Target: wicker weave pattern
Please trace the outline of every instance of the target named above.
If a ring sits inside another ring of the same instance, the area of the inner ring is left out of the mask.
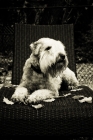
[[[81,91],[71,92],[72,95],[64,98],[56,99],[56,101],[49,103],[42,102],[42,103],[44,106],[44,107],[38,110],[35,109],[30,106],[26,106],[22,104],[9,105],[5,105],[2,101],[4,96],[6,96],[9,100],[14,91],[14,88],[2,88],[0,91],[0,116],[2,116],[0,120],[0,134],[3,135],[12,135],[10,134],[17,135],[65,135],[88,136],[92,136],[93,132],[93,128],[92,130],[93,124],[93,104],[91,104],[85,103],[81,104],[76,100],[72,99],[73,95],[78,95],[91,96],[93,97],[93,92],[87,87],[79,87],[84,89]],[[65,92],[60,92],[60,95],[66,94],[69,92],[67,91],[63,91]]]

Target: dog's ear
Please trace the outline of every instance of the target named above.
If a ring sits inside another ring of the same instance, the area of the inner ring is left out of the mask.
[[[32,52],[35,50],[36,46],[33,42],[30,44],[30,48]]]
[[[34,55],[38,55],[40,48],[41,44],[36,42],[35,43],[31,43],[30,46],[30,48],[32,52]]]

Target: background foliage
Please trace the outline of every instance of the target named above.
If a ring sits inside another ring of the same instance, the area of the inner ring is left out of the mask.
[[[9,54],[10,55],[13,50],[14,42],[13,34],[14,26],[15,23],[29,24],[38,25],[46,25],[65,24],[74,24],[74,41],[76,57],[76,62],[79,63],[83,62],[85,63],[87,62],[92,63],[93,61],[93,13],[93,4],[92,0],[84,0],[86,1],[80,0],[53,0],[55,1],[49,0],[10,0],[4,1],[6,0],[0,0],[0,26],[2,29],[1,28],[0,39],[0,52],[1,52],[8,55]],[[7,38],[6,36],[7,33]]]

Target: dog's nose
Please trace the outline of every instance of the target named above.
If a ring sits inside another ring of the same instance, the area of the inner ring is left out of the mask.
[[[65,59],[65,55],[60,53],[59,56],[61,60],[64,60]]]

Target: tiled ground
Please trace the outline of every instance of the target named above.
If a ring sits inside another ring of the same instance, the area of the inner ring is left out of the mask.
[[[78,80],[80,83],[80,84],[89,86],[93,91],[93,64],[92,63],[90,64],[86,63],[88,64],[81,63],[83,64],[78,64],[76,65],[77,75]]]

